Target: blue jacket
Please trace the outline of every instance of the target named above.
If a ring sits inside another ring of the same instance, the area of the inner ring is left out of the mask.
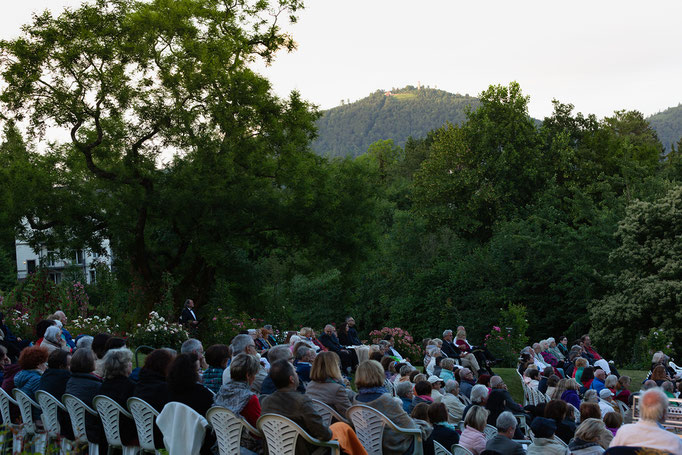
[[[36,370],[20,370],[14,378],[15,387],[26,393],[31,399],[35,399],[34,396],[35,391],[39,389],[41,374]]]
[[[596,378],[595,377],[591,384],[590,388],[596,390],[598,394],[605,386],[604,382],[603,382]]]
[[[64,328],[62,328],[62,335],[64,338],[68,346],[73,350],[76,348],[76,345],[69,331]]]

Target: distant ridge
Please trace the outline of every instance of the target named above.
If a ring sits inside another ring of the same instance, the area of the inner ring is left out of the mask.
[[[678,104],[678,107],[672,107],[651,116],[647,118],[651,126],[656,130],[659,140],[665,147],[667,152],[671,150],[671,144],[677,144],[682,137],[682,104]]]
[[[367,97],[355,102],[338,106],[323,112],[317,123],[319,136],[312,144],[313,150],[320,155],[333,157],[344,156],[357,156],[366,152],[369,145],[379,140],[391,139],[401,147],[410,136],[417,138],[424,137],[429,131],[440,127],[448,121],[454,124],[459,124],[466,120],[466,107],[476,108],[479,103],[478,99],[467,95],[454,94],[441,90],[408,86],[401,89],[389,91],[378,90]]]

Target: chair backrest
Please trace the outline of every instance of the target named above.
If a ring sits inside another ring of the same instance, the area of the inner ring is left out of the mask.
[[[69,394],[63,394],[62,401],[69,415],[73,430],[75,440],[83,442],[87,442],[87,437],[85,427],[85,416],[87,412],[93,415],[97,415],[97,413],[88,406],[81,400],[73,395]]]
[[[400,428],[382,413],[371,407],[364,405],[354,405],[348,409],[347,414],[353,425],[358,438],[369,455],[378,455],[382,454],[382,442],[384,427],[388,426],[391,430],[408,435],[414,436],[414,454],[422,454],[421,430],[417,429]]]
[[[452,455],[450,451],[449,451],[438,442],[434,440],[433,442],[434,446],[434,455]]]
[[[322,417],[323,423],[328,427],[331,423],[333,418],[340,422],[348,423],[347,421],[330,406],[323,402],[312,398],[313,406],[318,413]]]
[[[568,444],[567,444],[560,438],[555,434],[553,437],[554,441],[555,441],[565,447],[568,447]]]
[[[472,404],[471,399],[462,394],[461,394],[457,397],[466,405],[464,406]]]
[[[568,402],[568,406],[573,409],[573,414],[575,422],[578,423],[580,420],[580,411],[573,405],[569,403]]]
[[[326,442],[320,441],[307,434],[301,427],[291,420],[283,416],[275,414],[264,414],[258,419],[257,424],[258,428],[263,434],[266,442],[269,455],[294,455],[298,437],[303,437],[307,442],[318,446],[330,448],[332,455],[340,455],[340,447],[338,442],[333,440]]]
[[[152,406],[142,399],[135,397],[128,398],[127,404],[136,426],[140,447],[145,450],[151,451],[155,451],[154,436],[154,427],[155,419],[159,413]]]
[[[35,397],[39,404],[42,411],[42,421],[50,437],[57,437],[62,433],[58,419],[58,411],[61,410],[66,411],[64,405],[55,397],[49,393],[43,390],[39,390],[35,392]]]
[[[497,428],[489,424],[487,424],[483,431],[486,439],[487,440],[493,439],[498,433]]]
[[[17,403],[20,411],[25,430],[30,434],[34,434],[35,430],[35,426],[33,420],[33,407],[40,409],[40,406],[34,401],[24,392],[19,389],[15,388],[12,392]]]
[[[629,406],[623,402],[619,400],[614,400],[616,403],[623,418],[625,418],[625,416],[629,410]]]
[[[220,455],[229,455],[239,453],[240,449],[242,432],[245,429],[258,436],[263,436],[260,432],[254,428],[240,416],[235,414],[227,408],[218,406],[214,406],[207,411],[206,417],[215,432],[217,440]]]
[[[464,447],[459,444],[452,445],[452,449],[453,455],[473,455],[473,453]]]
[[[10,423],[11,421],[10,404],[17,405],[17,403],[4,389],[0,388],[0,414],[4,423]]]
[[[108,445],[112,447],[121,448],[123,447],[120,430],[120,416],[123,415],[132,419],[132,415],[115,401],[109,397],[102,395],[98,395],[93,398],[93,405],[101,418],[105,433]]]

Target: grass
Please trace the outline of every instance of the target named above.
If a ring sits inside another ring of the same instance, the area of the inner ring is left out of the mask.
[[[494,372],[498,375],[501,376],[507,386],[509,391],[514,399],[518,403],[523,403],[523,392],[520,380],[514,368],[494,368]],[[632,380],[631,385],[631,389],[635,391],[639,390],[640,386],[646,377],[647,373],[646,371],[638,370],[619,370],[619,374],[629,376]]]

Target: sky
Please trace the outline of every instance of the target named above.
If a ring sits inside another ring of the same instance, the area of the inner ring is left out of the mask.
[[[551,99],[574,104],[577,111],[603,117],[621,109],[637,109],[647,116],[682,103],[682,40],[679,20],[682,16],[682,2],[674,0],[644,2],[624,0],[574,1],[570,2],[523,0],[478,1],[442,0],[308,0],[297,24],[284,26],[299,45],[293,53],[280,53],[270,67],[257,65],[256,69],[270,79],[275,93],[284,97],[292,90],[298,90],[304,98],[324,109],[339,105],[342,100],[358,100],[376,90],[420,84],[456,93],[476,95],[492,84],[506,84],[517,80],[530,98],[530,114],[539,119],[552,113]],[[21,25],[29,21],[32,13],[47,8],[57,12],[65,6],[77,6],[82,0],[24,0],[4,6],[0,21],[0,37],[5,39],[17,36]]]

